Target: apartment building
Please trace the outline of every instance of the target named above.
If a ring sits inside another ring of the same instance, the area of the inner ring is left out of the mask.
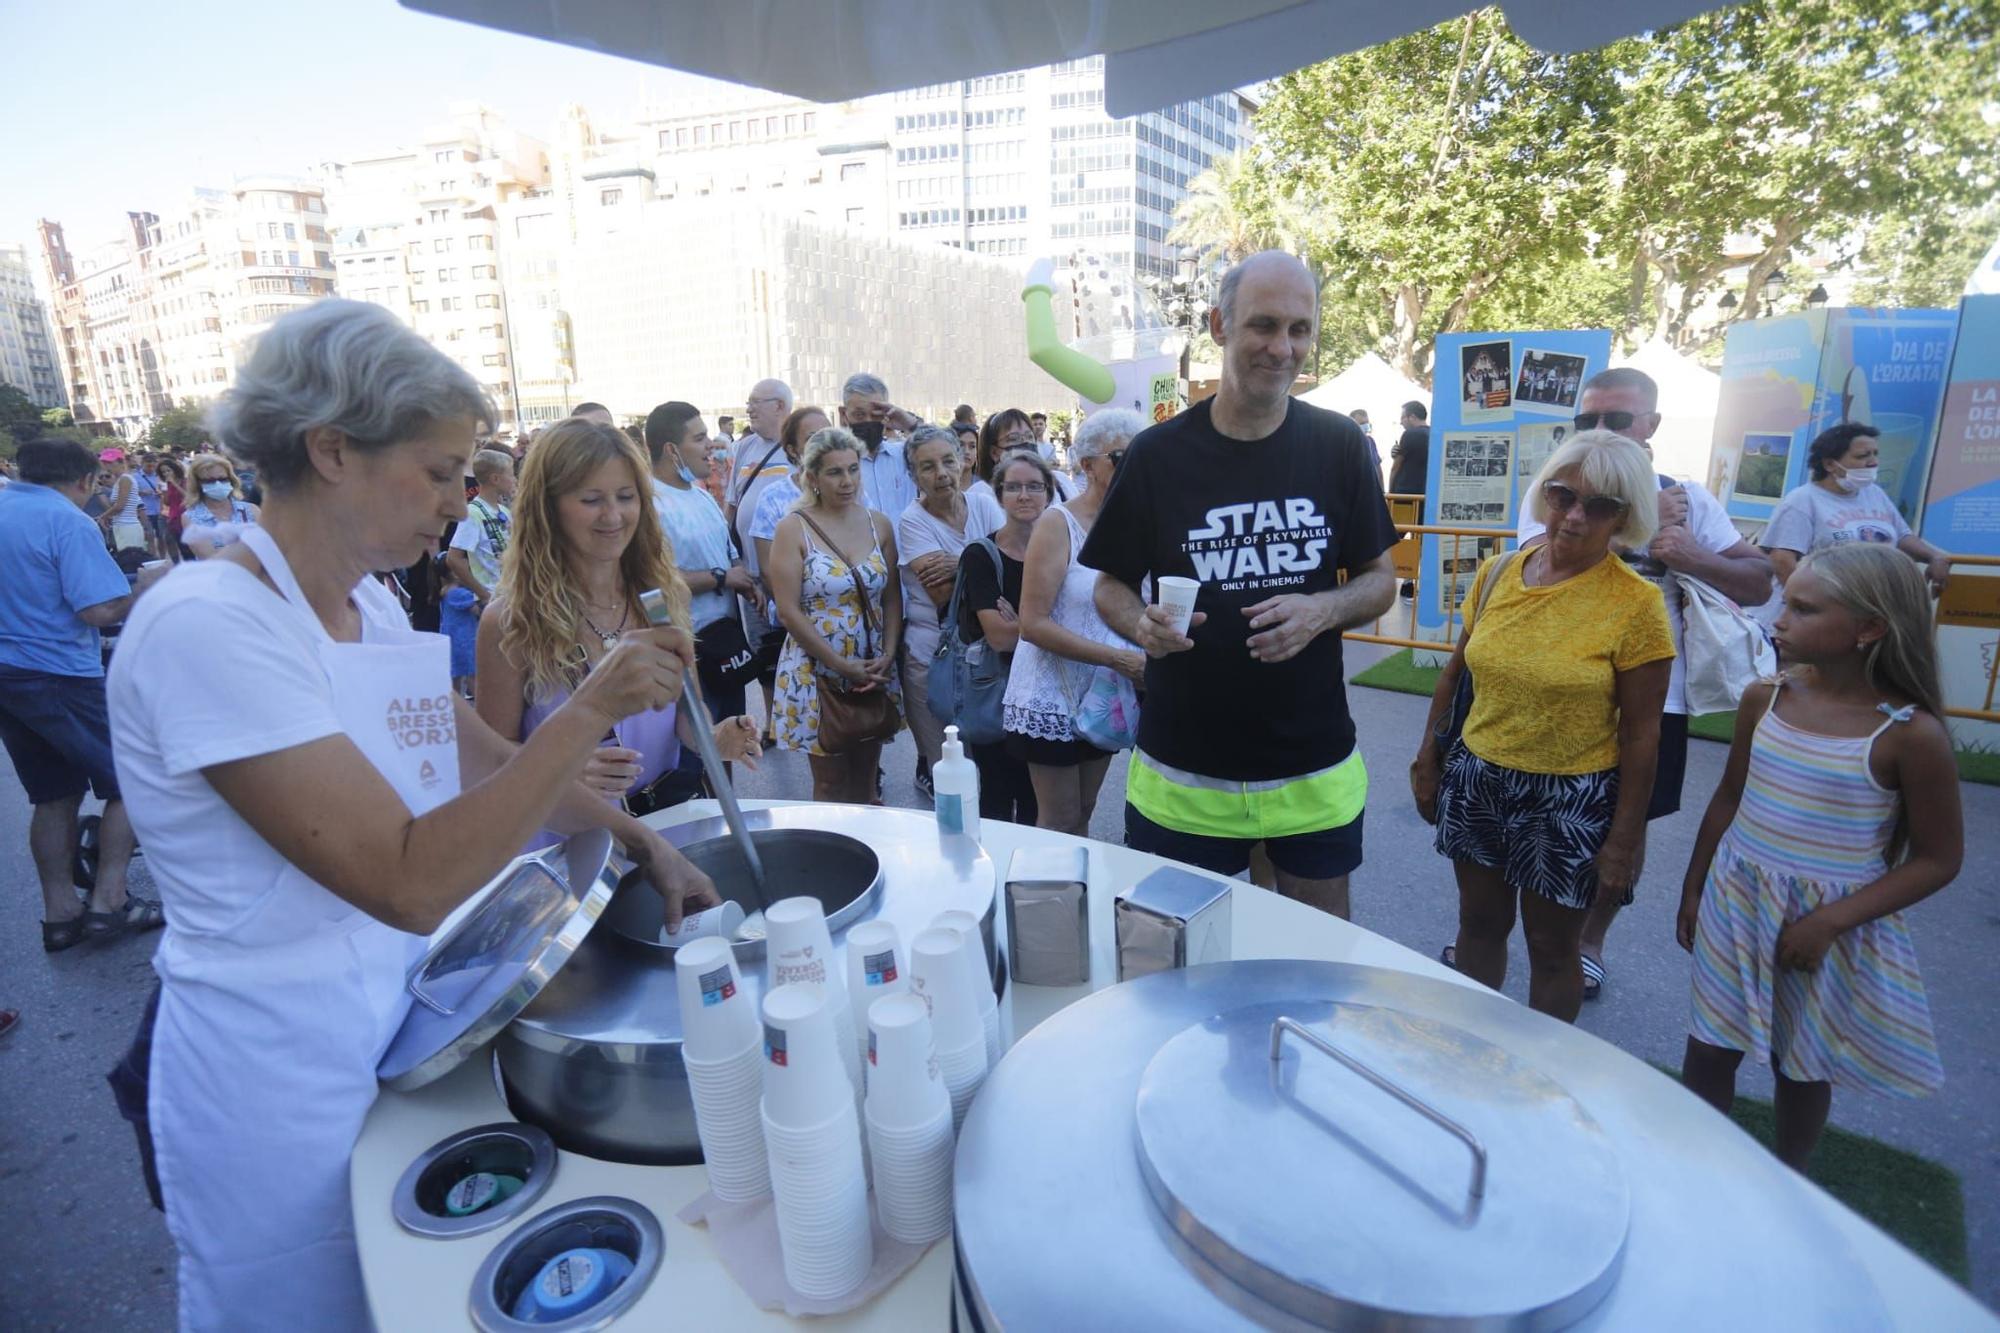
[[[486,106],[469,102],[452,104],[448,121],[429,129],[411,146],[323,165],[318,172],[337,220],[335,250],[340,294],[388,307],[477,378],[496,405],[502,430],[517,426],[519,408],[500,258],[501,215],[517,200],[549,188],[549,155],[542,141],[516,132]]]
[[[129,212],[117,238],[76,255],[68,247],[63,224],[46,220],[39,225],[44,264],[54,301],[55,341],[73,413],[79,421],[109,423],[122,437],[137,438],[171,405],[209,400],[226,388],[250,344],[277,316],[331,293],[334,272],[324,199],[318,187],[291,177],[247,177],[228,189],[195,189],[184,206],[164,219],[152,212]]]
[[[36,289],[25,245],[0,245],[0,380],[17,388],[44,409],[68,406],[45,306]]]

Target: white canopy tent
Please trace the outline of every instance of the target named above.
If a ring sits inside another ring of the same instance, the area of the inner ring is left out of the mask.
[[[1105,54],[1107,115],[1129,116],[1260,81],[1444,22],[1478,7],[1463,0],[1421,0],[1390,6],[1335,0],[960,0],[760,0],[728,6],[693,0],[400,0],[408,8],[828,103]],[[1547,51],[1582,51],[1718,7],[1716,0],[1506,0],[1507,23],[1520,38]]]
[[[1637,368],[1652,377],[1659,387],[1659,408],[1663,419],[1652,440],[1655,466],[1661,473],[1686,480],[1706,481],[1713,431],[1722,378],[1659,340],[1652,340],[1638,347],[1629,357],[1614,356],[1612,365]]]
[[[1380,435],[1393,439],[1402,405],[1411,400],[1421,401],[1428,410],[1431,399],[1430,392],[1399,374],[1380,357],[1371,352],[1363,355],[1339,374],[1299,396],[1301,400],[1326,409],[1346,413],[1358,408],[1365,409]]]

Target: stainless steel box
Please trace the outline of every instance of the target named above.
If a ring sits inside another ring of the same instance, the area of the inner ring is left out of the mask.
[[[1088,919],[1088,850],[1083,846],[1056,848],[1017,848],[1010,863],[1004,891],[1010,979],[1023,985],[1072,986],[1088,983],[1090,972],[1090,949]]]
[[[1175,867],[1163,867],[1115,897],[1114,910],[1119,981],[1167,969],[1227,961],[1231,958],[1231,888],[1208,877]]]

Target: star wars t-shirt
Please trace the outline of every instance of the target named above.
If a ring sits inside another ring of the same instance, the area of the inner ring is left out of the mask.
[[[1144,432],[1133,441],[1079,559],[1136,587],[1145,576],[1185,575],[1202,581],[1196,607],[1209,619],[1191,632],[1195,648],[1148,663],[1138,742],[1141,749],[1166,765],[1217,778],[1248,782],[1295,777],[1333,766],[1352,752],[1355,733],[1345,697],[1340,634],[1325,631],[1288,662],[1263,664],[1250,657],[1248,619],[1241,610],[1279,595],[1320,593],[1335,588],[1339,571],[1359,571],[1397,540],[1364,437],[1351,419],[1292,400],[1283,426],[1263,440],[1234,440],[1216,431],[1207,401]]]

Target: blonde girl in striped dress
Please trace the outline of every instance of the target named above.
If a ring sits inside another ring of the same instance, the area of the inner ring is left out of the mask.
[[[1693,954],[1692,1013],[1683,1069],[1684,1084],[1725,1113],[1732,1104],[1737,1067],[1747,1052],[1775,1072],[1777,1153],[1802,1172],[1827,1119],[1833,1084],[1901,1096],[1926,1093],[1943,1082],[1925,994],[1903,911],[1951,882],[1961,868],[1963,836],[1958,777],[1942,709],[1927,590],[1918,566],[1891,547],[1850,543],[1806,555],[1788,585],[1775,633],[1786,674],[1745,693],[1727,770],[1704,818],[1684,883],[1676,935]]]

